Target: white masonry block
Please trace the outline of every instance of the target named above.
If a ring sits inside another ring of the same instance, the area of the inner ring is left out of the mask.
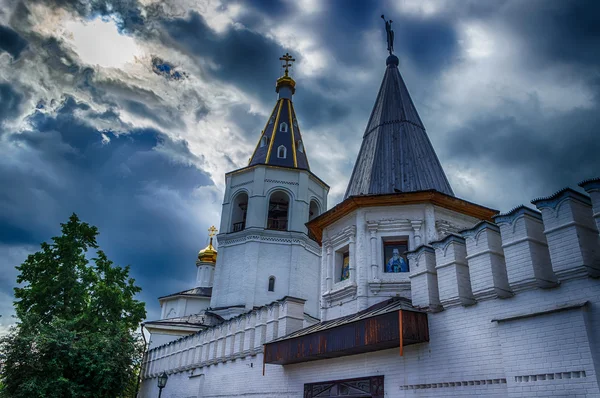
[[[435,250],[436,260],[436,270],[438,277],[438,283],[440,302],[444,308],[460,305],[466,306],[476,304],[472,292],[466,255],[465,239],[455,234],[451,234],[442,240],[430,243]]]
[[[280,302],[278,325],[278,336],[281,337],[296,331],[302,329],[304,320],[304,305],[307,300],[286,296]]]
[[[596,178],[590,179],[584,181],[578,184],[588,193],[591,199],[593,211],[593,216],[595,220],[597,229],[600,231],[600,177]]]
[[[268,312],[266,324],[266,343],[278,337],[278,329],[279,307],[280,307],[279,303],[273,303],[268,306]]]
[[[442,309],[440,302],[438,286],[438,278],[436,268],[435,250],[431,246],[423,245],[415,250],[407,253],[411,271],[410,275],[411,289],[411,295],[412,303],[415,307],[432,311],[438,311]]]
[[[508,280],[499,226],[486,221],[482,221],[472,228],[461,232],[466,241],[467,260],[468,264],[472,291],[474,297],[477,301],[496,298],[502,298],[511,297],[512,295]]]
[[[513,292],[517,292],[534,288],[549,288],[557,286],[557,280],[552,268],[548,246],[544,230],[541,213],[524,206],[520,206],[506,213],[494,216],[494,220],[499,227],[502,240],[502,247],[504,252],[509,284]]]
[[[549,197],[531,201],[542,213],[546,236],[548,243],[553,270],[560,280],[583,276],[600,276],[600,248],[598,244],[598,230],[592,216],[592,206],[590,198],[570,188],[566,188]]]

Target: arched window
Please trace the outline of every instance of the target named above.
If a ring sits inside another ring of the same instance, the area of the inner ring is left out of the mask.
[[[285,146],[282,145],[278,147],[277,156],[278,158],[285,159],[287,155],[287,150]]]
[[[263,135],[260,141],[260,147],[264,147],[264,146],[268,145],[269,139],[268,137]]]
[[[320,215],[320,210],[319,205],[316,200],[311,200],[309,208],[309,221],[310,221]]]
[[[310,221],[320,215],[320,209],[319,205],[315,200],[311,200],[309,207],[309,221]],[[308,229],[308,234],[309,238],[315,241],[317,241],[317,240],[314,234],[309,230]]]
[[[285,192],[277,191],[272,193],[269,199],[269,204],[267,224],[267,229],[278,230],[287,230],[288,227],[289,196]]]
[[[245,229],[246,216],[247,214],[248,197],[247,193],[243,192],[237,195],[233,201],[232,215],[231,218],[231,232],[237,232]]]
[[[302,153],[304,152],[304,149],[303,144],[301,140],[300,139],[297,143],[297,147],[299,152]]]
[[[280,125],[280,131],[283,132],[288,132],[288,127],[287,123],[283,122]]]
[[[270,292],[274,292],[275,282],[275,278],[276,277],[272,276],[270,278],[269,276],[268,287],[268,291]]]

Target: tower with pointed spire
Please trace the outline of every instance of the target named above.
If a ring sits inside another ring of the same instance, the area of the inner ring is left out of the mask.
[[[211,303],[212,311],[225,318],[231,317],[286,296],[291,296],[306,299],[306,312],[313,316],[318,316],[318,296],[320,272],[320,249],[313,236],[309,236],[305,223],[316,217],[327,208],[327,196],[329,188],[324,182],[311,172],[296,113],[292,104],[297,84],[288,72],[295,58],[287,53],[279,59],[283,61],[284,73],[276,82],[277,101],[269,116],[247,167],[227,173],[219,237],[219,249],[213,293]]]
[[[397,192],[412,192],[432,189],[453,196],[453,191],[435,152],[398,68],[399,58],[391,53],[386,61],[386,68],[382,83],[364,133],[361,147],[344,198],[359,195],[385,194]]]
[[[362,144],[345,194],[344,201],[308,224],[311,231],[322,243],[322,269],[321,320],[329,320],[363,310],[387,297],[410,296],[410,274],[413,270],[406,253],[454,233],[472,227],[479,221],[494,214],[491,210],[456,198],[431,143],[399,70],[399,58],[394,54],[392,20],[385,20],[388,54],[384,76],[362,139]]]

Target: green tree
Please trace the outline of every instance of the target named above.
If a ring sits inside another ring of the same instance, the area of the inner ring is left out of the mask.
[[[145,314],[145,305],[134,297],[141,290],[129,276],[129,267],[116,267],[97,246],[98,229],[81,221],[74,213],[66,224],[61,224],[63,235],[52,238],[52,243],[42,243],[41,250],[31,255],[17,268],[20,272],[17,281],[22,286],[15,289],[15,307],[18,323],[0,343],[4,361],[0,382],[3,386],[2,396],[14,398],[57,397],[112,397],[130,396],[130,387],[135,381],[143,348],[137,329]],[[90,260],[86,257],[93,249],[96,255]]]

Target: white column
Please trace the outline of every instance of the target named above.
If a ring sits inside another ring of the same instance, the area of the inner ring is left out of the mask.
[[[371,275],[371,280],[375,280],[379,279],[378,263],[377,258],[377,222],[367,222],[367,228],[369,232],[370,236],[370,243]]]
[[[349,242],[349,257],[350,255],[349,262],[350,260],[349,269],[350,279],[351,283],[356,283],[357,278],[356,277],[357,268],[356,265],[356,255],[357,257],[355,240],[356,238],[356,229],[354,228],[350,231]]]
[[[333,262],[332,247],[328,245],[327,250],[327,285],[327,291],[331,291],[332,287],[333,275]]]

